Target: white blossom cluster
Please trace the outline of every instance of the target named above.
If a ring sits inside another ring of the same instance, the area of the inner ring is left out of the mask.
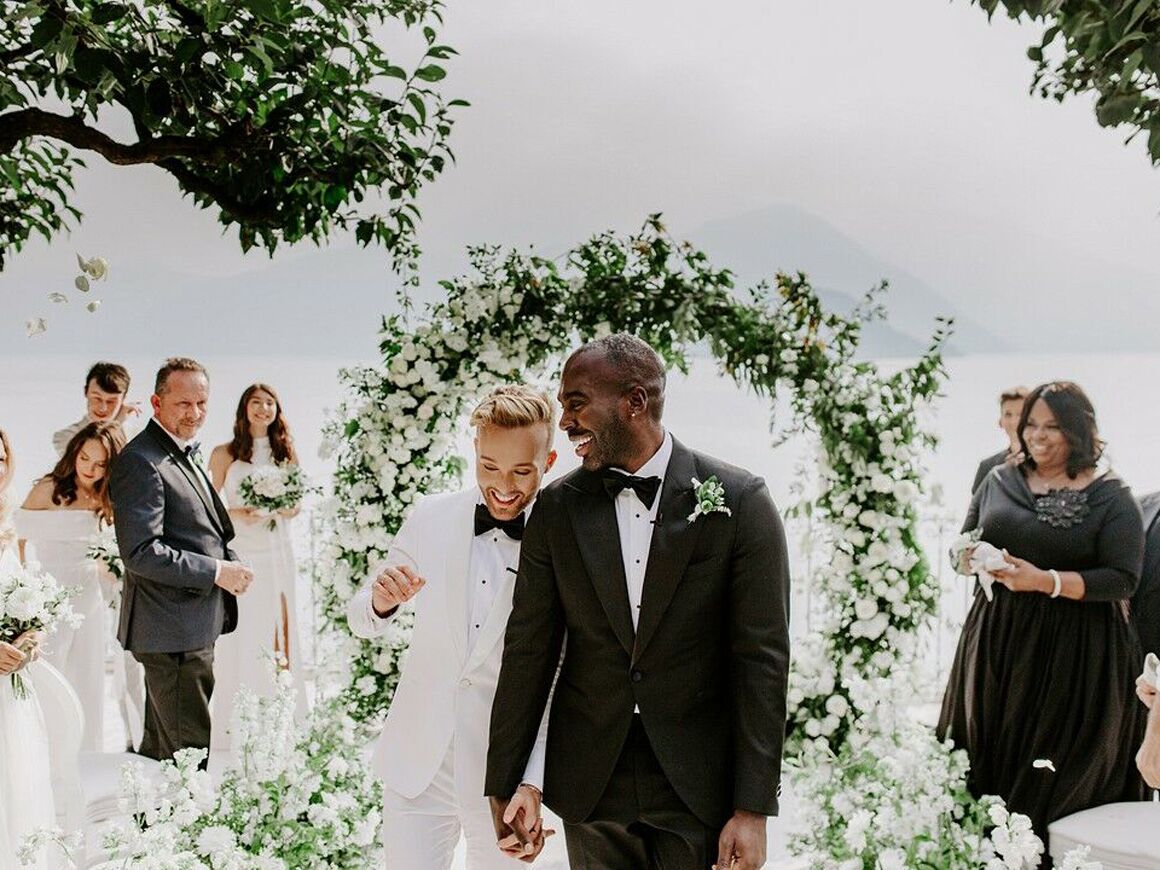
[[[80,586],[63,587],[35,561],[23,565],[13,560],[0,571],[0,640],[11,643],[28,631],[49,631],[60,622],[77,628],[85,617],[72,609],[70,598],[80,592]],[[10,675],[14,693],[19,697],[27,697],[27,691],[21,673],[17,672]]]
[[[345,712],[330,705],[316,708],[305,728],[294,722],[294,689],[288,671],[278,675],[279,692],[273,699],[259,698],[244,690],[239,694],[235,721],[238,736],[233,758],[216,790],[207,772],[197,769],[205,750],[183,750],[161,766],[159,779],[144,775],[140,766],[131,762],[123,768],[121,808],[129,820],[107,831],[103,844],[111,860],[108,866],[130,870],[322,870],[327,867],[366,870],[379,866],[376,848],[382,816],[382,786],[359,755],[361,736],[357,723]]]
[[[340,676],[343,694],[358,719],[370,722],[384,714],[397,684],[414,617],[405,607],[384,636],[368,641],[350,639],[344,616],[346,603],[364,581],[370,564],[383,557],[408,510],[422,494],[454,487],[466,465],[453,451],[465,411],[485,390],[542,368],[566,349],[570,336],[554,330],[539,316],[518,317],[525,294],[507,283],[486,281],[457,285],[448,301],[432,310],[428,323],[408,332],[399,320],[387,321],[383,337],[384,367],[348,369],[340,373],[349,394],[324,433],[323,455],[337,457],[335,496],[324,506],[328,541],[314,569],[323,624],[345,635],[337,644],[354,654]]]

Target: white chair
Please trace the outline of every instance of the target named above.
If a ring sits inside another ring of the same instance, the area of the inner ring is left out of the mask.
[[[1104,870],[1156,870],[1160,865],[1160,839],[1155,835],[1160,828],[1160,803],[1148,802],[1129,802],[1111,804],[1076,813],[1051,823],[1049,827],[1050,854],[1058,865],[1066,853],[1080,846],[1090,846],[1091,850],[1088,860],[1101,862]]]

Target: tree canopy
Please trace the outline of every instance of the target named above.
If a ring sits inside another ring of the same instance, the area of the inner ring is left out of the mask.
[[[1160,3],[1155,0],[972,0],[991,16],[1002,7],[1011,18],[1028,18],[1047,24],[1042,40],[1028,49],[1028,55],[1037,64],[1031,88],[1040,95],[1061,101],[1068,95],[1090,93],[1096,97],[1095,110],[1099,124],[1106,127],[1126,126],[1130,131],[1129,139],[1145,133],[1152,164],[1160,164]]]
[[[352,229],[361,244],[383,244],[402,266],[415,262],[416,193],[453,158],[448,143],[453,108],[464,101],[444,99],[433,86],[446,75],[443,63],[455,50],[438,42],[440,0],[0,0],[0,265],[36,232],[48,239],[82,217],[69,198],[81,152],[90,152],[116,165],[151,164],[170,174],[199,207],[215,209],[223,226],[235,227],[243,250],[260,246],[272,253],[279,244],[308,239],[320,244],[338,230]],[[410,61],[389,55],[382,44],[405,33],[417,38],[393,40]]]

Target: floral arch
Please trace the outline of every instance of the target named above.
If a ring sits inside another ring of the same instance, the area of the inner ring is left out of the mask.
[[[671,366],[687,372],[689,352],[703,342],[736,385],[770,398],[788,391],[794,419],[789,428],[813,433],[819,445],[818,494],[798,509],[811,512],[815,541],[829,551],[811,582],[822,598],[820,631],[794,647],[787,765],[808,823],[795,846],[831,867],[982,867],[1019,843],[996,799],[973,800],[966,789],[967,759],[936,740],[932,731],[895,714],[907,695],[918,632],[935,611],[940,591],[918,543],[916,506],[922,490],[919,451],[934,441],[918,424],[918,409],[934,397],[943,376],[941,352],[950,324],[940,323],[927,352],[907,368],[888,375],[856,356],[863,323],[880,313],[875,292],[849,317],[826,311],[804,274],[779,274],[773,286],[759,285],[739,299],[730,272],[712,267],[704,254],[669,237],[657,215],[634,236],[599,235],[557,260],[481,247],[470,251],[475,276],[440,282],[447,299],[431,307],[415,328],[399,316],[383,319],[380,367],[343,370],[348,396],[324,432],[337,464],[324,546],[314,580],[322,626],[337,644],[334,691],[357,719],[372,727],[389,705],[407,643],[409,622],[400,618],[386,637],[370,642],[353,639],[345,622],[345,605],[373,561],[383,555],[409,508],[421,494],[456,486],[467,463],[452,452],[457,426],[482,389],[516,378],[549,376],[577,342],[614,331],[633,332],[649,342]]]

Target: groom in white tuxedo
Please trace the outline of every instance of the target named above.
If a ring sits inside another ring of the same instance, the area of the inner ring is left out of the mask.
[[[484,789],[489,720],[502,658],[504,634],[510,612],[524,524],[545,474],[553,466],[554,406],[547,393],[519,384],[494,389],[474,411],[470,420],[475,429],[476,485],[458,492],[428,496],[416,503],[387,554],[348,605],[347,618],[354,634],[367,638],[383,634],[400,605],[413,600],[415,624],[407,660],[372,761],[386,788],[383,835],[387,868],[448,869],[461,833],[466,840],[468,870],[513,870],[517,859],[530,862],[542,848],[545,834],[536,827],[530,832],[534,847],[526,853],[514,834],[496,847],[496,835]],[[520,788],[541,791],[545,730],[543,726]]]

